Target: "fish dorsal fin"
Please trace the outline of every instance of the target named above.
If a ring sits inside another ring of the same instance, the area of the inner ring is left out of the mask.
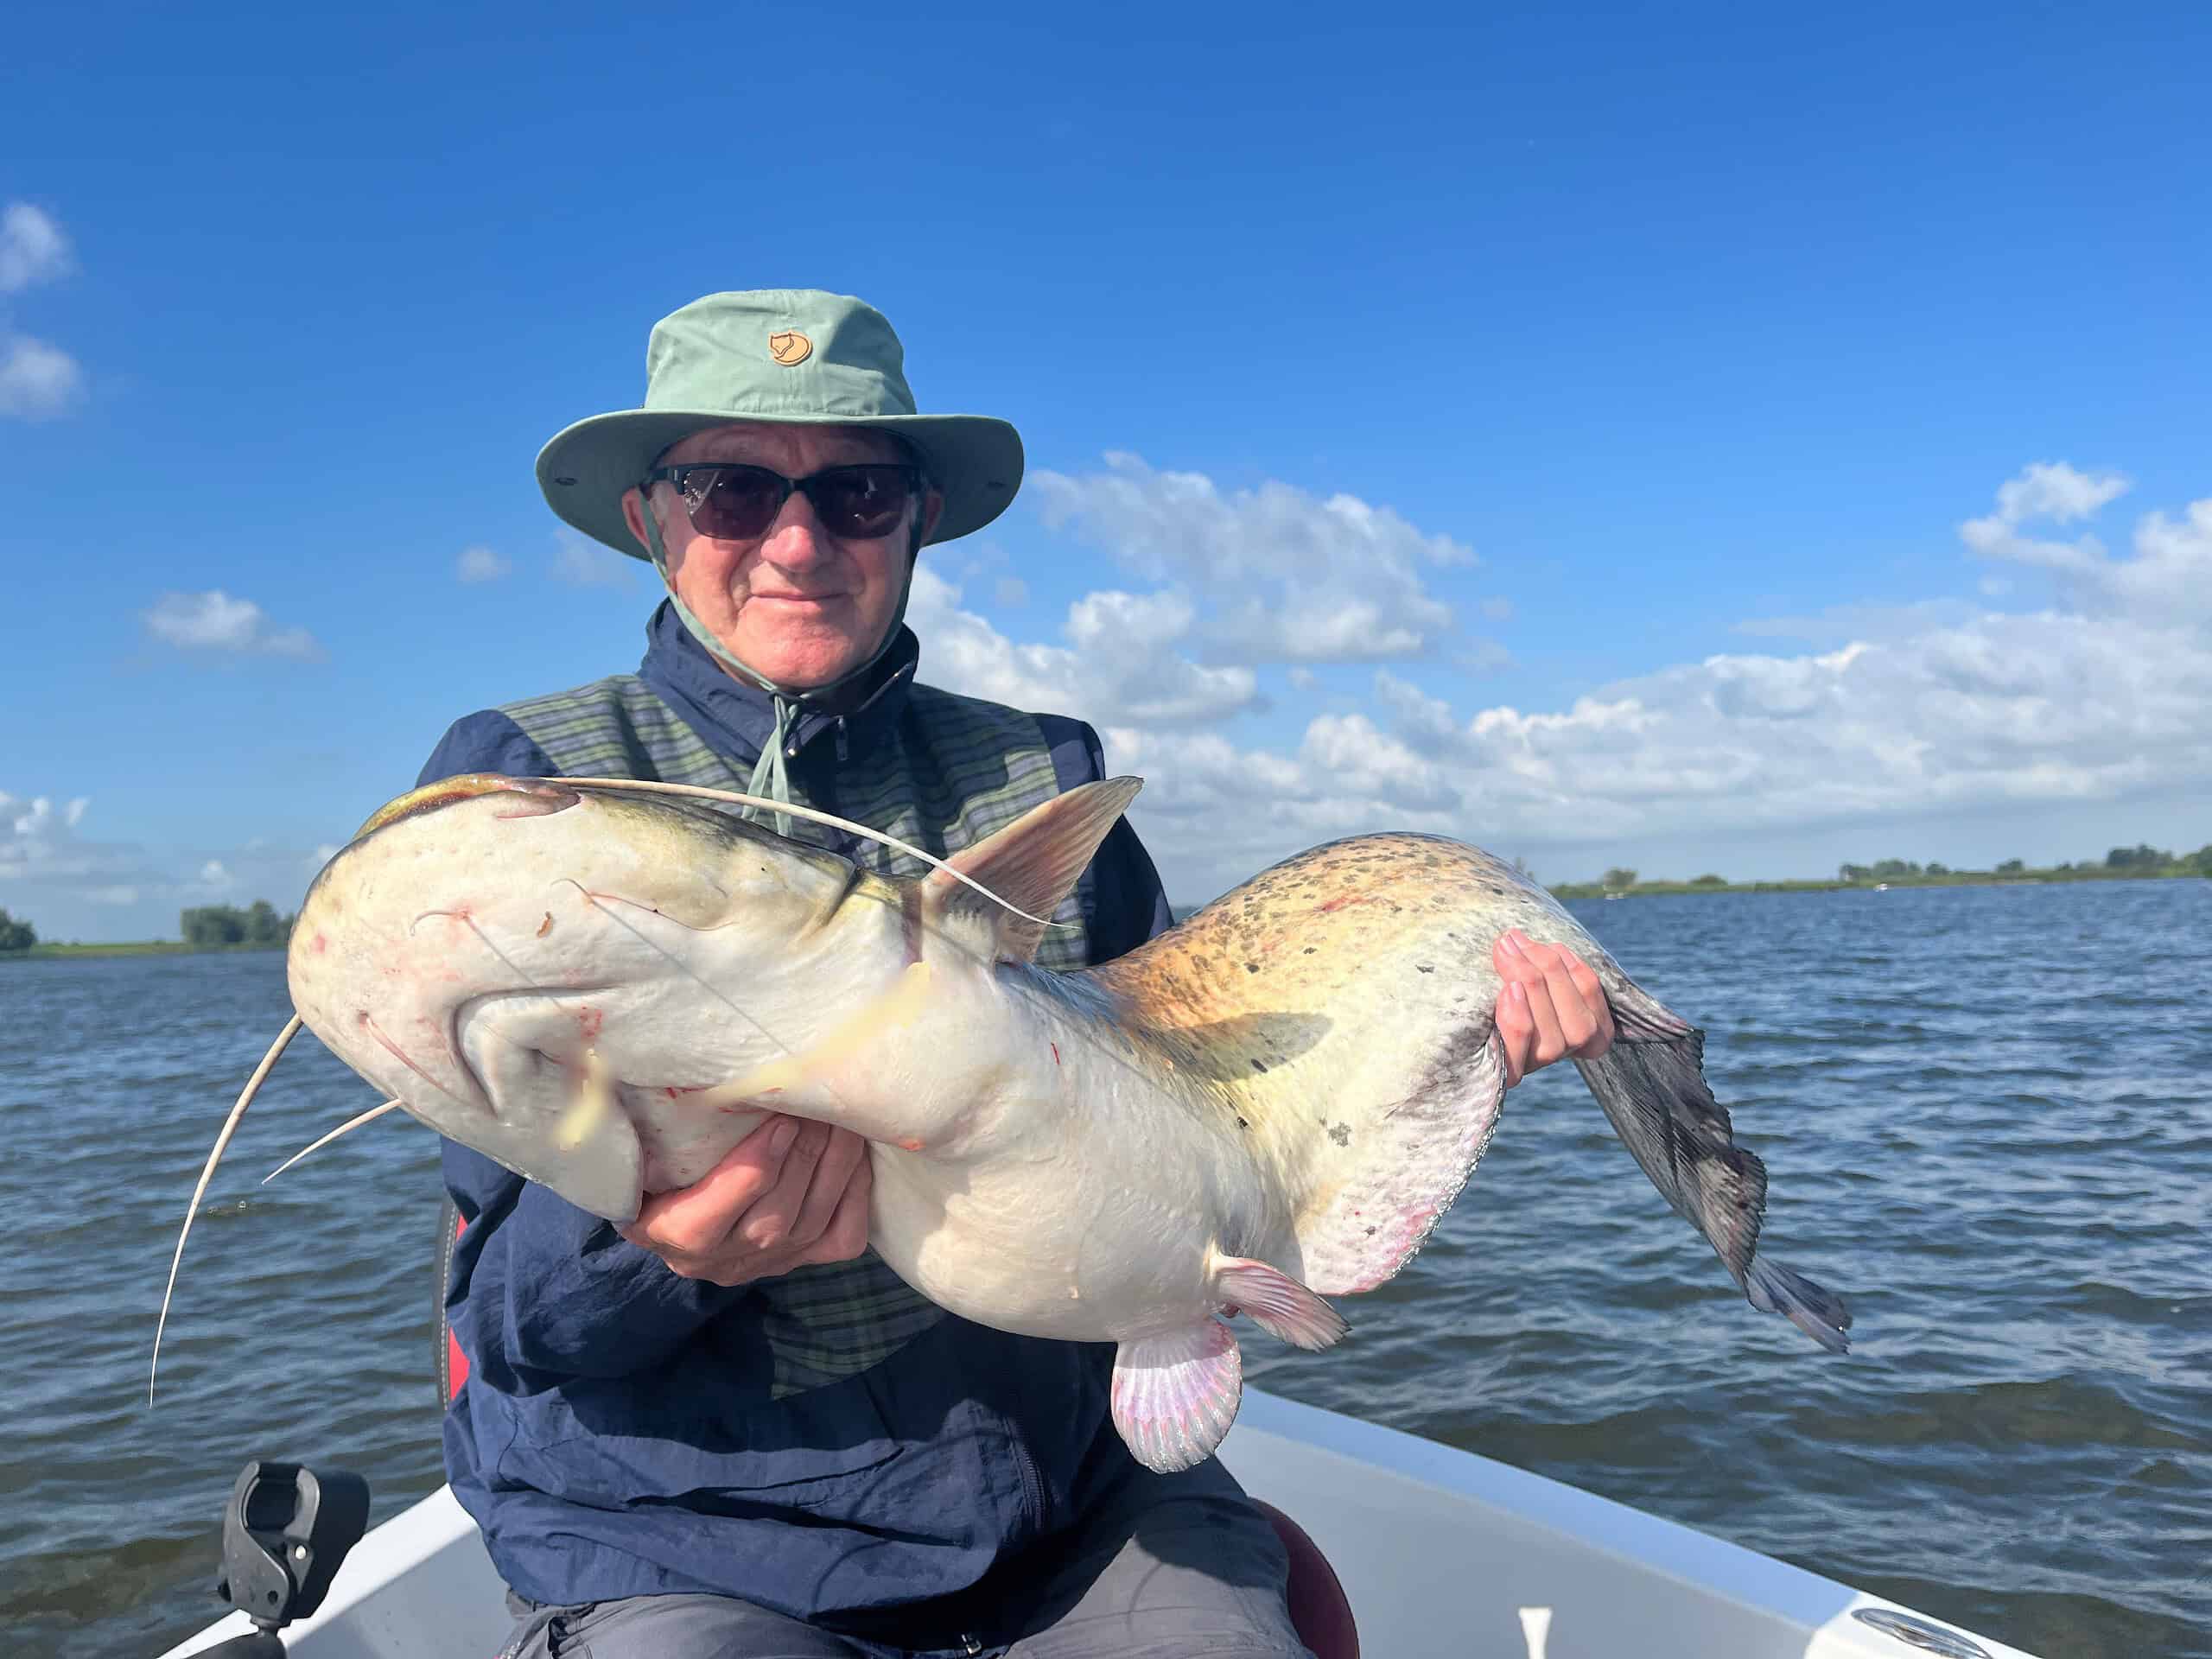
[[[988,949],[995,960],[1026,963],[1033,958],[1045,930],[1039,923],[982,899],[957,878],[965,876],[1033,916],[1049,918],[1073,888],[1103,842],[1141,787],[1141,779],[1125,777],[1087,784],[1053,798],[950,859],[919,883],[925,925],[933,927],[982,925],[988,932]]]

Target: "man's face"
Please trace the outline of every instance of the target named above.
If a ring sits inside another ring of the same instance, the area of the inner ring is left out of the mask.
[[[881,642],[896,611],[914,540],[914,512],[880,538],[845,539],[827,532],[804,493],[793,492],[766,533],[749,540],[718,539],[696,531],[674,486],[664,481],[652,486],[651,499],[666,552],[670,580],[677,596],[728,649],[771,682],[800,690],[828,685],[864,662]],[[839,465],[909,462],[910,456],[893,437],[868,429],[735,423],[695,435],[664,453],[658,467],[725,461],[762,467],[797,480]],[[644,498],[633,488],[622,503],[632,531],[645,544]],[[942,500],[933,493],[919,506],[923,535],[934,523]]]

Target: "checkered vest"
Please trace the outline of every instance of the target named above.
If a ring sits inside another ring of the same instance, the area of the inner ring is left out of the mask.
[[[836,811],[942,856],[967,848],[1059,792],[1047,741],[1034,718],[1008,708],[915,684],[898,717],[872,733],[864,760],[837,773]],[[773,1363],[772,1396],[779,1398],[841,1380],[879,1363],[944,1317],[944,1311],[904,1284],[871,1249],[854,1262],[802,1268],[760,1283],[738,1318],[756,1314]],[[565,774],[619,776],[745,791],[751,776],[716,753],[637,677],[624,674],[569,690],[504,704],[501,709]],[[905,854],[793,818],[792,837],[830,848],[885,875],[912,879],[928,868]],[[1038,956],[1040,966],[1064,970],[1088,963],[1089,943],[1081,906],[1071,893],[1053,918],[1071,925],[1047,932]],[[791,776],[793,799],[819,806],[807,797],[801,766]]]

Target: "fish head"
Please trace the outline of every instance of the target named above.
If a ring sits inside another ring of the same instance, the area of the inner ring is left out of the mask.
[[[287,969],[296,1009],[339,1057],[430,1126],[605,1217],[629,1219],[647,1192],[696,1180],[759,1119],[746,1102],[686,1102],[786,1056],[817,1030],[823,1007],[860,985],[899,926],[898,889],[846,860],[690,801],[484,774],[452,779],[404,795],[375,814],[314,881],[293,927]]]

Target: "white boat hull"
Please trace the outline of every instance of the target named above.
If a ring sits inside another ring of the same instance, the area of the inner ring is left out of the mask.
[[[1332,1564],[1351,1600],[1364,1653],[1376,1659],[1909,1659],[1931,1653],[2027,1659],[2033,1656],[1702,1533],[1492,1460],[1249,1389],[1238,1419],[1219,1454],[1249,1491],[1297,1519]],[[443,1488],[370,1533],[346,1560],[320,1613],[283,1632],[296,1659],[475,1659],[497,1651],[510,1629],[499,1581],[472,1522]],[[251,1627],[235,1613],[172,1649],[163,1659],[180,1659]],[[1930,1633],[1910,1643],[1857,1618],[1861,1610],[1895,1614]]]

